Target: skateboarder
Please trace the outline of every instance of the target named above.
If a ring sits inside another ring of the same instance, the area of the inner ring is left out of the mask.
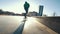
[[[25,2],[24,6],[25,12],[26,10],[25,17],[25,19],[28,12],[28,10],[30,6],[28,2]]]

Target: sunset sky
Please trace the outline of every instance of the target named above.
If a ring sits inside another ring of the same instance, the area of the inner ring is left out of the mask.
[[[21,13],[25,12],[23,5],[24,5],[25,1],[26,1],[30,4],[29,13],[30,11],[33,12],[34,11],[39,12],[39,5],[43,5],[44,7],[43,14],[45,14],[49,16],[52,16],[53,12],[56,12],[56,15],[60,16],[60,0],[0,0],[0,9],[5,10],[3,11],[8,11],[17,13]]]

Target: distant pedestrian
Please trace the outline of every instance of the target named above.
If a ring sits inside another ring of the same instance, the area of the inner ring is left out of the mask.
[[[26,18],[28,11],[28,10],[30,6],[28,2],[26,1],[24,5],[24,8],[26,12],[25,14],[25,18]]]

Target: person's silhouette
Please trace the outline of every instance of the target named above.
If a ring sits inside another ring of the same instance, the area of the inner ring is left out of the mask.
[[[30,6],[28,2],[26,1],[24,5],[24,8],[26,12],[25,15],[25,19],[28,12],[28,10]]]

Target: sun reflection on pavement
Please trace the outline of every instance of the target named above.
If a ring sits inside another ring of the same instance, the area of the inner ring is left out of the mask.
[[[57,34],[49,28],[37,21],[36,18],[32,17],[28,17],[24,27],[23,34]]]

